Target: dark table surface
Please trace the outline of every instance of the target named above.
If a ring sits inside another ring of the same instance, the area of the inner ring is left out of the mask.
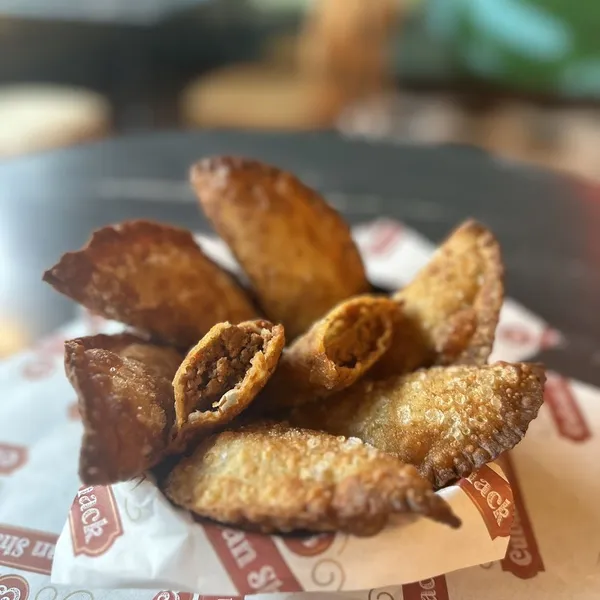
[[[553,369],[600,386],[600,190],[592,185],[522,165],[505,163],[474,148],[453,146],[423,148],[393,144],[344,140],[332,133],[286,135],[227,132],[167,133],[133,137],[0,162],[0,323],[10,319],[24,326],[33,340],[73,317],[75,306],[41,282],[41,275],[64,251],[80,248],[94,228],[125,219],[147,217],[201,231],[209,229],[187,184],[187,166],[200,157],[224,152],[253,156],[289,169],[322,192],[354,223],[385,215],[403,220],[437,243],[464,218],[475,217],[491,227],[501,242],[506,264],[508,293],[564,333],[566,343],[537,357]]]

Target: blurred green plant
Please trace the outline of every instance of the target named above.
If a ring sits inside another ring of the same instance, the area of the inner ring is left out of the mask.
[[[525,90],[583,97],[600,97],[600,1],[548,0],[429,0],[423,7],[426,21],[430,34],[445,41],[459,69],[467,73]]]

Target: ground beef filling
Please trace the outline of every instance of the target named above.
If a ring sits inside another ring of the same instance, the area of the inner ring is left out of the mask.
[[[379,340],[384,333],[386,328],[383,318],[379,315],[374,315],[366,310],[360,310],[336,320],[332,323],[325,337],[325,349],[328,357],[340,367],[353,368],[359,363],[364,361],[377,349]]]
[[[190,411],[208,411],[216,408],[223,395],[241,382],[251,365],[251,360],[255,354],[264,350],[265,338],[259,333],[233,326],[221,335],[220,339],[205,351],[203,359],[187,373],[186,390],[187,404]]]

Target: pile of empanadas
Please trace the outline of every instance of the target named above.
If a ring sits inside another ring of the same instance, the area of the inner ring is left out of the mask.
[[[93,312],[128,325],[127,333],[76,338],[65,343],[65,371],[77,393],[84,426],[79,474],[85,485],[106,484],[135,478],[153,469],[160,487],[174,503],[215,521],[270,532],[341,530],[364,536],[377,533],[393,514],[423,515],[455,527],[461,524],[442,497],[433,492],[493,460],[521,440],[543,401],[544,371],[536,364],[487,363],[503,299],[502,264],[498,242],[485,227],[469,220],[453,232],[411,284],[389,297],[374,293],[347,225],[322,197],[290,174],[252,160],[222,157],[200,161],[191,169],[191,180],[205,214],[232,251],[252,286],[250,291],[204,254],[188,231],[156,223],[133,220],[96,231],[83,249],[66,254],[43,276],[46,281]]]

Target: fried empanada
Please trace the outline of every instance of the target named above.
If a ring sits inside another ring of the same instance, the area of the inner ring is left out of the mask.
[[[337,212],[316,192],[306,186],[291,174],[253,160],[229,157],[214,157],[197,163],[191,170],[191,180],[203,210],[215,229],[226,242],[249,277],[267,317],[284,325],[288,339],[292,340],[303,333],[334,306],[348,297],[367,292],[369,287],[360,255],[351,237],[349,228]]]
[[[492,365],[436,367],[378,381],[362,381],[322,403],[309,404],[293,410],[290,419],[293,425],[321,430],[337,435],[354,436],[418,468],[421,474],[439,488],[469,473],[496,458],[504,451],[513,448],[523,437],[530,423],[536,416],[543,401],[544,373],[541,367],[524,363],[512,364],[499,362]]]
[[[374,369],[373,374],[380,378],[412,371],[420,367],[455,364],[485,364],[491,352],[504,293],[503,284],[503,265],[499,246],[491,231],[474,221],[467,221],[452,233],[440,247],[430,261],[407,287],[395,294],[393,298],[402,303],[404,318],[396,329],[391,348]]]
[[[461,523],[443,499],[432,491],[430,484],[419,476],[416,469],[357,440],[289,427],[284,424],[260,423],[234,431],[225,431],[204,441],[189,458],[185,458],[169,476],[165,492],[173,502],[197,514],[226,524],[244,526],[267,533],[288,532],[296,530],[331,531],[339,530],[363,536],[375,535],[383,528],[393,513],[416,513],[456,527]]]
[[[343,302],[337,306],[283,352],[278,368],[255,403],[256,408],[269,411],[298,405],[324,397],[348,387],[358,380],[388,349],[390,345],[394,324],[401,314],[401,309],[395,301],[384,297],[360,296]]]
[[[133,334],[101,335],[74,339],[65,342],[65,368],[67,376],[78,396],[79,409],[84,427],[78,474],[85,485],[104,485],[136,477],[159,462],[167,452],[174,420],[174,395],[171,381],[183,358],[175,349],[149,344]]]
[[[258,394],[275,370],[285,342],[283,325],[274,325],[262,319],[238,324],[222,323],[215,325],[188,354],[181,364],[174,377],[175,405],[177,437],[185,442],[196,432],[206,431],[225,424],[241,413]]]
[[[187,348],[194,344],[216,323],[226,321],[238,322],[256,317],[257,313],[246,294],[231,276],[205,256],[188,231],[147,221],[130,221],[96,230],[83,250],[66,253],[57,264],[44,274],[44,279],[60,292],[79,302],[93,312],[127,324],[156,338],[182,348]]]

